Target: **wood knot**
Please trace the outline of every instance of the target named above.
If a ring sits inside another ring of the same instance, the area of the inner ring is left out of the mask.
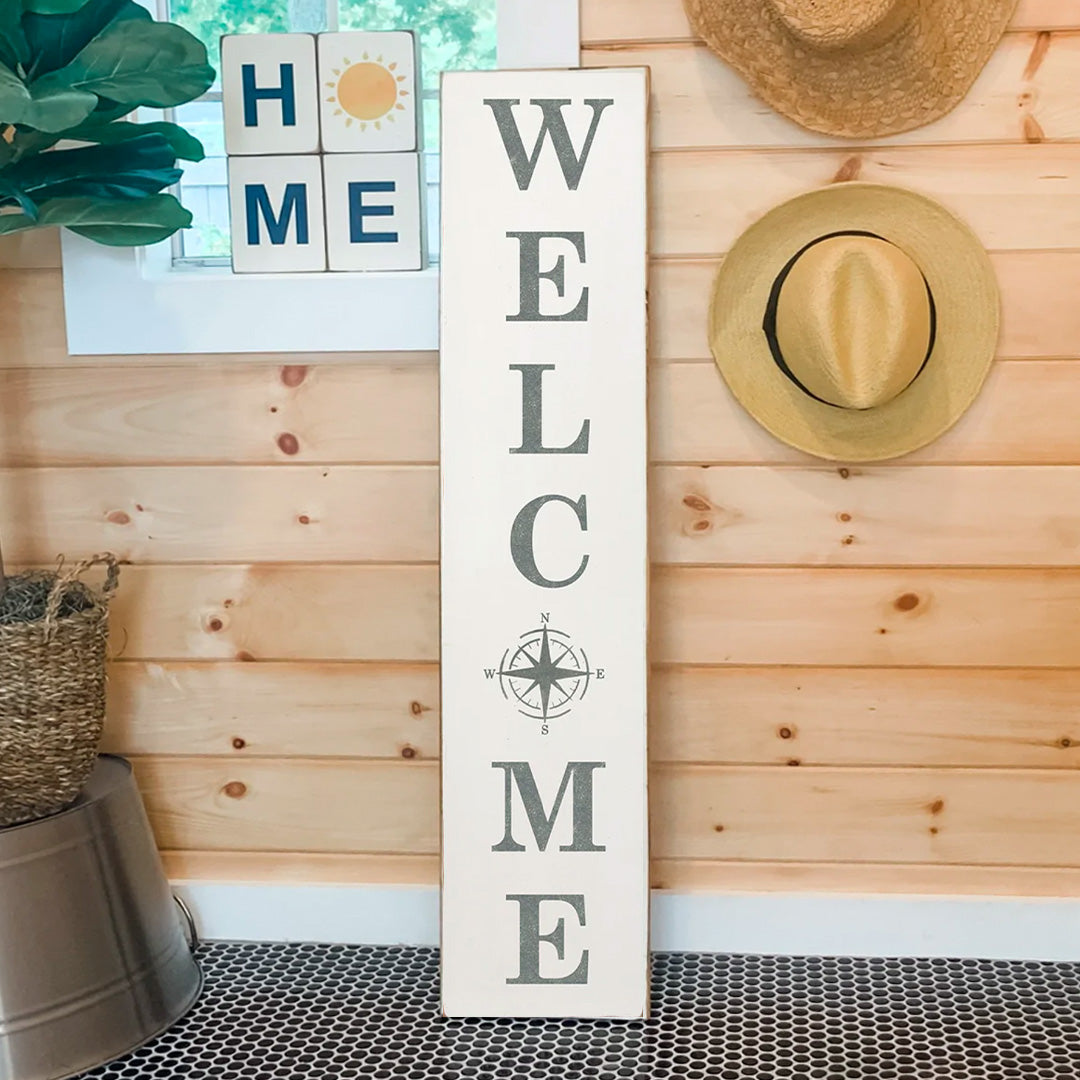
[[[843,546],[848,546],[852,545],[855,541],[855,536],[850,534],[843,537],[841,541]]]
[[[792,767],[801,767],[801,759],[796,758],[792,758],[786,762],[787,766]]]
[[[240,751],[246,747],[246,741],[241,737],[234,737],[231,741],[233,748]]]
[[[706,512],[712,509],[712,505],[707,499],[695,494],[687,494],[682,501],[688,507],[699,512]]]
[[[122,510],[114,510],[107,515],[107,521],[112,524],[121,526],[130,525],[132,520],[129,514]]]
[[[1063,749],[1071,748],[1074,744],[1072,739],[1068,737],[1062,737],[1059,741],[1058,745]]]
[[[282,367],[281,372],[281,380],[284,385],[288,387],[293,388],[300,386],[307,376],[309,369],[307,365],[287,365]]]
[[[1032,114],[1026,112],[1023,122],[1022,129],[1025,142],[1029,144],[1036,144],[1044,142],[1046,137],[1044,131],[1041,126]]]
[[[788,726],[779,727],[778,736],[782,739],[787,740],[794,737],[794,731]]]
[[[851,522],[852,518],[851,514],[846,512],[842,512],[837,514],[837,520],[843,523]]]
[[[936,815],[940,814],[944,810],[945,804],[944,800],[939,798],[931,803],[928,808],[931,814]]]
[[[252,653],[246,650],[239,650],[235,655],[235,660],[242,662],[255,662],[256,658]]]
[[[844,479],[849,478],[851,474],[850,469],[846,467],[840,467],[837,471],[839,476]]]
[[[219,616],[213,616],[206,621],[206,628],[208,632],[216,633],[221,631],[224,627],[224,622]]]
[[[935,836],[939,834],[939,829],[935,826],[930,826],[929,831],[930,835],[935,835]]]
[[[282,453],[292,456],[298,453],[299,449],[299,442],[297,437],[293,433],[286,432],[279,435],[276,441],[278,447]]]
[[[222,791],[227,797],[236,799],[243,798],[247,793],[247,787],[243,782],[237,781],[231,781],[223,787]]]
[[[918,595],[913,593],[908,592],[898,597],[894,602],[894,607],[900,611],[910,611],[917,607],[920,601]]]
[[[859,156],[855,155],[846,159],[840,167],[834,177],[833,182],[839,183],[852,181],[858,178],[861,172],[861,168],[862,162]]]
[[[417,752],[415,748],[410,745],[406,745],[400,749],[401,757],[407,759],[412,759],[417,756]]]
[[[410,704],[410,712],[415,716],[420,717],[425,710],[425,707],[418,701],[414,700]]]
[[[701,520],[695,521],[691,529],[696,532],[701,532],[709,530],[711,527],[711,522],[702,518]]]
[[[305,514],[300,514],[297,519],[298,523],[302,525],[308,525],[311,523],[311,519],[309,515]]]
[[[721,833],[725,831],[724,825],[720,824],[714,824],[714,832]]]

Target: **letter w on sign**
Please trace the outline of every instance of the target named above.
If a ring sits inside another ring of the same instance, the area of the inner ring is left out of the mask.
[[[441,448],[442,526],[441,598],[443,867],[442,940],[443,1009],[448,1016],[641,1017],[648,1002],[648,905],[646,743],[646,456],[645,355],[647,74],[644,69],[450,73],[442,84]]]

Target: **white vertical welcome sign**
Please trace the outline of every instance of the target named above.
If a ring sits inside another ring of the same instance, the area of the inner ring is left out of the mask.
[[[646,240],[645,195],[647,71],[625,70],[454,73],[442,83],[442,223],[441,354],[443,835],[442,951],[444,1012],[450,1016],[638,1017],[648,1001],[648,878],[646,737],[647,615],[645,341]]]

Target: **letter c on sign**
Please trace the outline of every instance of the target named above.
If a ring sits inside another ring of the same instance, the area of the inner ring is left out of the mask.
[[[521,509],[514,520],[511,530],[510,541],[511,554],[515,565],[521,574],[532,583],[545,588],[559,588],[567,586],[579,579],[584,572],[589,560],[589,554],[583,556],[577,569],[572,576],[561,580],[552,580],[543,576],[536,565],[534,547],[534,531],[536,518],[541,508],[547,503],[558,502],[570,506],[574,511],[582,531],[587,531],[587,508],[585,494],[575,501],[562,495],[548,494],[533,499]]]

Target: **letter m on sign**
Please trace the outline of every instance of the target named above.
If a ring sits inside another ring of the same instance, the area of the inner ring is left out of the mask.
[[[571,104],[571,99],[530,99],[530,104],[541,110],[543,119],[531,153],[527,151],[512,108],[520,104],[520,99],[492,98],[483,102],[491,109],[519,189],[523,191],[528,190],[546,140],[550,137],[568,189],[577,190],[585,168],[604,109],[613,104],[613,99],[584,99],[584,105],[592,109],[591,122],[580,153],[574,147],[563,112],[564,107]]]

